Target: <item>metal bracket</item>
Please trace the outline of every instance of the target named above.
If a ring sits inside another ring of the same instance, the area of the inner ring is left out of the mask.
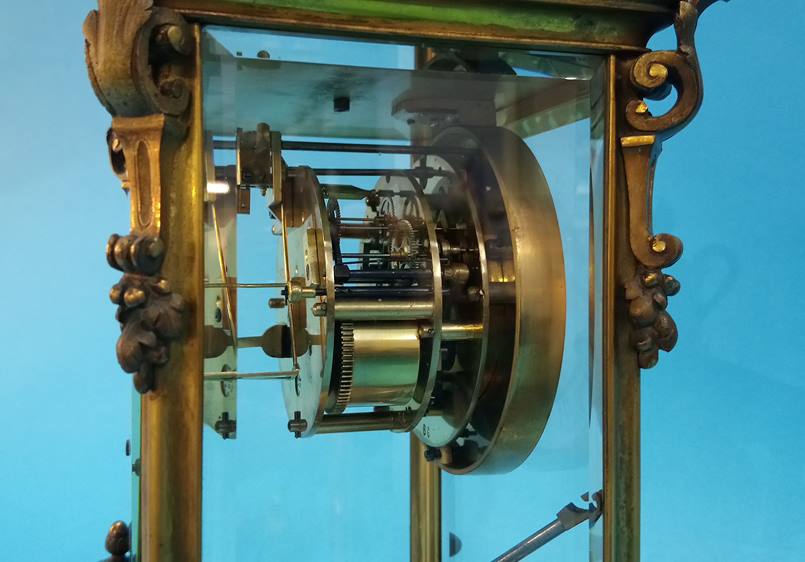
[[[681,130],[698,112],[703,98],[702,78],[694,41],[694,36],[700,11],[712,4],[714,0],[681,0],[675,20],[677,47],[676,51],[659,51],[646,53],[635,59],[624,71],[628,79],[624,79],[625,98],[623,135],[619,139],[628,196],[629,247],[639,265],[635,277],[624,280],[630,319],[634,327],[632,343],[638,353],[638,363],[644,370],[657,364],[659,348],[669,352],[677,342],[676,325],[666,311],[667,298],[679,292],[680,284],[676,279],[663,273],[662,268],[671,266],[681,257],[683,246],[680,239],[670,234],[654,234],[652,230],[652,205],[655,169],[663,142]],[[652,115],[644,99],[665,99],[673,89],[677,91],[677,100],[671,109],[661,115]]]
[[[174,148],[185,135],[186,125],[182,118],[190,104],[190,88],[182,73],[182,66],[189,62],[193,47],[192,33],[186,21],[177,12],[153,6],[153,0],[99,0],[99,9],[89,13],[84,23],[85,48],[89,77],[97,96],[114,118],[107,139],[112,168],[131,197],[131,233],[127,236],[112,235],[107,246],[107,259],[111,267],[124,272],[120,282],[113,287],[109,297],[118,307],[117,318],[120,322],[122,333],[117,344],[117,359],[124,371],[134,373],[134,386],[142,393],[152,390],[155,385],[154,368],[167,362],[169,341],[180,335],[184,305],[182,297],[172,293],[166,280],[158,276],[166,251],[161,237],[163,164],[172,158]]]

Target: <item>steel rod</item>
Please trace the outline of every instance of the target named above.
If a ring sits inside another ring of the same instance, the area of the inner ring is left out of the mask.
[[[523,559],[554,539],[584,522],[596,521],[600,514],[600,504],[601,492],[595,494],[595,507],[587,510],[570,503],[557,513],[555,520],[537,531],[501,555],[492,562],[517,562]],[[585,494],[582,499],[589,498]]]
[[[443,323],[441,330],[441,337],[442,341],[463,341],[479,339],[483,336],[483,324],[478,324]],[[419,334],[420,338],[432,337],[434,332],[432,327],[425,325],[419,328]]]
[[[351,414],[324,415],[318,425],[317,434],[326,434],[365,431],[388,430],[398,430],[404,428],[410,420],[405,412],[397,411],[360,413]]]
[[[471,154],[475,150],[459,147],[446,147],[399,145],[390,145],[359,143],[337,143],[325,142],[293,141],[283,140],[281,146],[282,150],[295,151],[326,152],[338,152],[351,153],[419,155],[438,154]],[[214,148],[220,150],[236,150],[236,140],[216,140],[212,143]]]
[[[390,145],[355,143],[339,143],[296,141],[284,141],[282,146],[283,150],[298,150],[324,152],[342,152],[359,153],[417,155],[440,154],[468,154],[475,151],[460,147],[415,146],[409,145]]]
[[[432,272],[425,270],[374,270],[368,269],[366,270],[350,270],[348,276],[341,277],[337,275],[336,280],[340,282],[356,282],[360,281],[371,282],[380,282],[391,281],[401,279],[412,279],[419,280],[432,278]]]
[[[285,288],[286,284],[281,282],[261,283],[217,283],[206,283],[205,288],[281,288]]]
[[[423,177],[427,178],[439,176],[448,176],[453,174],[451,172],[443,170],[436,170],[429,168],[398,169],[346,168],[318,168],[313,171],[318,176],[410,176]]]
[[[322,183],[320,186],[323,193],[329,198],[334,198],[342,200],[360,200],[365,198],[373,193],[372,189],[367,190],[353,185],[344,184]]]
[[[295,370],[289,371],[265,372],[243,373],[231,371],[213,371],[204,373],[204,379],[209,381],[232,380],[291,380],[299,375],[299,371]]]
[[[365,258],[385,258],[400,257],[402,256],[397,256],[387,253],[374,253],[370,252],[364,253],[351,253],[347,252],[341,254],[342,258],[348,259]]]
[[[361,297],[369,299],[401,298],[419,296],[429,296],[433,294],[433,289],[426,287],[387,287],[336,287],[335,291],[336,297]]]
[[[563,533],[565,530],[561,522],[558,519],[541,529],[513,547],[505,553],[492,562],[516,562],[521,560]]]
[[[427,257],[423,255],[419,256],[415,255],[395,255],[387,253],[370,253],[342,253],[341,256],[344,259],[379,259],[395,261],[419,261],[427,259]]]

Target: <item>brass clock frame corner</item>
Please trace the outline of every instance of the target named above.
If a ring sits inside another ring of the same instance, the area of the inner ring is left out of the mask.
[[[201,499],[203,238],[202,234],[204,185],[200,36],[202,24],[223,24],[423,42],[475,41],[501,46],[592,53],[607,57],[607,114],[605,135],[603,348],[604,362],[604,550],[606,562],[638,562],[640,555],[640,369],[654,366],[659,349],[671,350],[676,340],[676,328],[666,311],[667,297],[677,293],[680,284],[661,270],[679,259],[683,246],[677,237],[652,232],[653,178],[661,146],[692,119],[702,103],[702,79],[693,39],[699,14],[714,0],[533,0],[529,2],[476,2],[464,10],[445,0],[432,0],[401,7],[392,2],[362,3],[326,0],[316,6],[288,0],[99,0],[99,11],[90,13],[84,25],[89,76],[99,99],[113,117],[108,143],[113,167],[131,196],[131,234],[111,238],[110,263],[125,273],[112,298],[121,307],[124,337],[132,310],[138,312],[136,325],[124,339],[123,368],[140,372],[142,396],[141,523],[133,545],[144,562],[197,561],[201,559]],[[422,465],[418,443],[412,443],[412,484],[432,493],[427,501],[412,501],[412,522],[425,523],[438,517],[438,476],[431,465]],[[646,52],[647,41],[657,30],[674,23],[678,43],[676,51]],[[439,533],[416,533],[421,561],[439,560]],[[666,96],[672,86],[678,90],[677,104],[663,115],[651,116],[645,100]]]

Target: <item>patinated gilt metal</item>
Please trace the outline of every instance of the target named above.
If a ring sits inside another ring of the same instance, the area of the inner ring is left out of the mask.
[[[96,94],[113,118],[107,140],[112,166],[131,198],[131,231],[127,236],[112,235],[106,250],[110,265],[124,274],[109,296],[117,306],[122,333],[116,350],[123,370],[134,373],[135,388],[142,393],[142,452],[139,533],[128,541],[128,527],[119,521],[111,527],[106,547],[114,560],[123,560],[130,546],[144,562],[201,561],[201,434],[203,407],[203,219],[205,178],[199,34],[202,24],[224,24],[309,33],[323,33],[442,45],[466,43],[556,51],[593,53],[608,57],[606,88],[603,321],[604,492],[602,501],[605,562],[637,562],[640,558],[640,370],[655,366],[660,350],[671,351],[677,340],[676,324],[666,310],[668,298],[679,292],[679,282],[662,271],[680,259],[683,243],[674,235],[652,232],[653,177],[662,145],[694,117],[702,102],[702,80],[693,39],[699,15],[716,0],[511,0],[459,3],[448,0],[397,2],[389,0],[99,0],[99,8],[87,17],[84,28],[89,75]],[[437,463],[424,463],[421,441],[412,440],[412,494],[412,560],[434,562],[440,559],[440,474]],[[646,45],[653,33],[674,23],[678,46],[674,51],[646,52]],[[393,429],[410,427],[411,417],[397,412],[383,412],[371,420]],[[652,115],[645,100],[663,98],[676,89],[677,103],[662,115]],[[368,424],[342,416],[321,433]],[[540,412],[537,424],[542,427],[549,409]],[[310,313],[317,318],[327,311],[321,306]]]
[[[662,268],[671,266],[681,257],[683,246],[680,239],[670,234],[654,234],[652,230],[652,206],[654,175],[663,142],[680,130],[695,116],[703,100],[702,79],[694,41],[694,35],[700,11],[710,5],[712,1],[682,0],[674,20],[678,50],[650,52],[623,64],[621,71],[625,122],[620,129],[620,146],[624,165],[629,214],[629,241],[632,252],[639,265],[633,275],[624,280],[630,318],[633,325],[632,342],[637,352],[640,368],[647,369],[657,365],[659,350],[671,351],[677,342],[677,326],[666,310],[669,297],[679,293],[680,283],[673,277],[663,273]],[[652,115],[645,99],[665,99],[674,88],[677,93],[677,100],[671,109],[661,115]]]
[[[198,302],[202,292],[201,228],[203,169],[201,161],[198,30],[175,12],[155,5],[151,0],[99,0],[99,9],[90,13],[84,23],[88,73],[97,96],[113,117],[107,140],[112,167],[131,199],[131,231],[127,236],[112,235],[106,248],[109,265],[124,272],[120,282],[113,287],[110,297],[117,306],[122,333],[117,345],[118,360],[125,371],[134,373],[135,388],[146,395],[141,399],[141,450],[135,452],[140,484],[134,499],[140,506],[139,532],[131,540],[132,553],[142,560],[200,560],[200,533],[202,381],[201,331]],[[113,560],[122,559],[125,525],[116,523],[110,532]]]
[[[187,131],[181,116],[187,109],[190,97],[188,84],[176,69],[190,53],[192,44],[191,32],[185,21],[173,11],[153,7],[151,1],[141,0],[128,2],[101,0],[99,10],[89,13],[84,25],[89,76],[98,98],[113,116],[112,126],[107,136],[111,165],[131,199],[131,232],[128,236],[112,235],[107,245],[107,259],[110,266],[125,273],[110,293],[111,302],[118,305],[117,319],[121,324],[121,335],[117,344],[117,358],[123,370],[134,374],[134,387],[142,393],[153,389],[155,384],[154,369],[168,362],[170,341],[180,335],[184,302],[180,295],[172,293],[169,282],[159,276],[165,250],[162,235],[162,153],[174,150]]]
[[[126,562],[130,559],[127,555],[130,550],[130,531],[128,525],[122,521],[116,521],[110,527],[106,536],[105,545],[106,551],[111,555],[102,562]]]

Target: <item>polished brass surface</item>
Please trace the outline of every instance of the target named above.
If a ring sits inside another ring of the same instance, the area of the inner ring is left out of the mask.
[[[484,326],[481,324],[453,324],[447,323],[442,325],[442,337],[443,341],[460,341],[478,339],[482,338],[484,334]],[[420,328],[420,337],[427,337],[433,329],[430,327],[424,328],[426,333],[422,333],[423,328]]]
[[[438,463],[427,462],[425,458],[426,447],[413,433],[410,438],[410,562],[441,562],[442,505],[441,474]]]
[[[407,404],[412,398],[418,379],[420,351],[417,323],[387,322],[385,323],[363,323],[349,327],[353,340],[352,357],[352,376],[349,403],[353,405],[398,406]]]
[[[528,148],[518,137],[504,129],[491,127],[467,131],[448,129],[437,142],[478,148],[488,165],[478,176],[468,175],[469,189],[478,204],[483,232],[481,238],[492,237],[502,246],[510,243],[511,255],[489,272],[489,280],[509,281],[514,285],[515,297],[513,302],[490,302],[490,351],[480,380],[472,393],[485,388],[471,412],[469,423],[475,433],[463,438],[463,444],[450,443],[451,453],[443,465],[445,469],[456,473],[477,472],[504,472],[514,469],[530,454],[542,434],[552,407],[560,372],[564,342],[565,322],[565,289],[563,257],[559,228],[549,188],[538,163]],[[418,433],[429,444],[436,445],[428,435],[437,420],[426,418]],[[497,210],[501,205],[505,212],[505,223]]]
[[[300,375],[282,387],[291,430],[299,438],[348,427],[336,416],[355,406],[387,407],[406,414],[407,426],[395,430],[414,430],[421,440],[435,448],[452,448],[442,459],[443,468],[456,473],[509,471],[524,461],[539,440],[552,406],[558,380],[564,340],[564,273],[558,224],[549,189],[536,159],[521,138],[497,126],[493,115],[489,126],[472,129],[448,127],[410,171],[365,170],[380,177],[373,190],[363,190],[359,198],[349,197],[366,216],[342,216],[337,192],[322,189],[312,168],[283,166],[278,158],[279,134],[272,131],[271,165],[275,200],[271,207],[282,222],[284,270],[289,279],[285,294],[290,313],[288,329],[297,345],[297,353],[286,353],[284,343],[268,354],[282,359],[284,371],[295,370],[289,358],[298,357]],[[363,430],[384,428],[380,423],[349,425]],[[357,241],[358,250],[342,251],[344,240]],[[430,154],[445,146],[443,153],[454,161]],[[440,172],[417,176],[422,169]]]
[[[432,314],[428,320],[434,331],[432,338],[421,340],[418,385],[409,403],[396,406],[415,412],[405,430],[410,431],[421,422],[430,406],[440,366],[441,350],[441,328],[443,320],[444,304],[442,269],[439,242],[433,217],[435,213],[419,182],[411,174],[398,176],[386,176],[377,182],[375,189],[381,192],[388,190],[395,194],[383,199],[393,204],[391,209],[398,208],[401,220],[400,225],[420,224],[421,234],[406,234],[404,229],[392,236],[390,241],[393,251],[407,255],[420,254],[422,260],[430,274],[429,283]]]
[[[433,301],[429,299],[404,299],[385,298],[376,300],[360,299],[338,299],[334,305],[335,320],[356,321],[409,320],[424,320],[433,317]]]
[[[604,450],[604,561],[609,562],[636,562],[640,560],[640,372],[635,351],[629,343],[630,325],[627,316],[627,305],[622,289],[622,282],[634,274],[636,264],[628,242],[628,212],[621,165],[618,158],[618,109],[620,102],[617,91],[618,77],[618,60],[614,56],[609,59],[607,78],[607,116],[605,138],[605,178],[603,304]]]
[[[205,373],[220,371],[238,371],[238,351],[248,340],[239,336],[238,325],[238,294],[237,271],[238,235],[237,231],[238,203],[237,190],[232,190],[227,183],[227,190],[222,193],[210,193],[209,185],[205,194],[204,245],[204,340],[203,344]],[[236,379],[229,379],[224,382],[210,380],[205,375],[204,390],[204,424],[213,429],[224,439],[237,439],[238,403],[238,385]],[[206,177],[215,178],[214,164],[211,156],[212,138],[205,136],[205,163]]]
[[[203,298],[203,207],[204,179],[199,29],[193,28],[194,58],[189,72],[193,88],[187,121],[188,131],[184,141],[170,157],[164,156],[163,207],[166,211],[163,229],[166,251],[162,274],[186,300],[188,310],[182,340],[171,345],[171,362],[157,370],[158,384],[156,390],[142,397],[141,540],[142,546],[140,558],[143,562],[184,562],[201,560],[201,473],[203,394],[202,306]]]
[[[332,254],[325,250],[332,245],[323,202],[318,196],[320,189],[317,179],[309,168],[299,167],[286,174],[282,182],[282,193],[273,196],[281,195],[283,208],[282,215],[288,218],[288,224],[284,224],[282,267],[290,279],[293,271],[304,275],[306,286],[314,286],[324,289],[325,295],[321,297],[304,299],[287,307],[294,312],[296,334],[295,339],[299,340],[303,329],[312,338],[309,352],[298,356],[297,360],[281,359],[280,364],[284,371],[298,370],[300,374],[296,379],[283,384],[283,394],[289,421],[297,417],[307,422],[300,436],[306,437],[315,434],[317,425],[330,402],[330,391],[335,341],[335,315],[330,311],[323,316],[316,312],[316,305],[335,301]],[[278,166],[274,170],[284,169],[280,159],[272,156]]]

